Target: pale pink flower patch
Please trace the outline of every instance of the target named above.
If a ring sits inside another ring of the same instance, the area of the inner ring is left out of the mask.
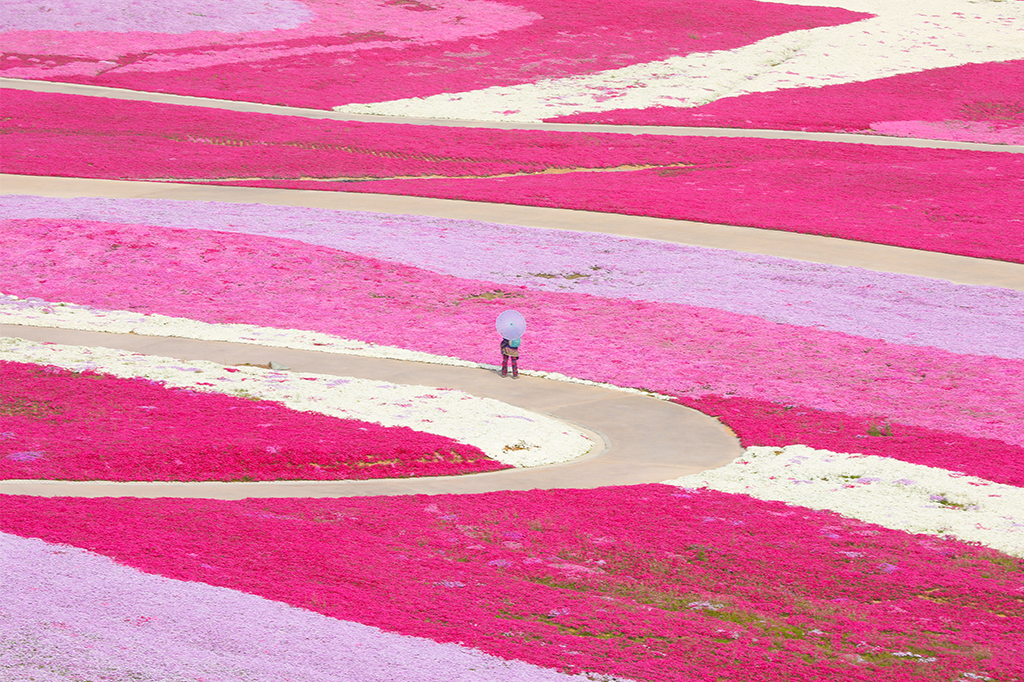
[[[443,275],[428,270],[281,238],[70,220],[13,220],[4,222],[6,248],[0,251],[0,289],[16,295],[117,310],[133,310],[216,323],[241,323],[324,332],[345,338],[486,363],[495,361],[494,319],[511,301],[532,323],[527,346],[529,367],[615,385],[644,388],[694,401],[726,398],[805,406],[866,421],[874,419],[977,439],[992,439],[1017,447],[1024,445],[1024,393],[1020,387],[1024,359],[959,354],[923,346],[908,346],[803,326],[782,324],[707,307],[541,291]]]
[[[912,120],[910,121],[883,121],[872,123],[869,130],[878,133],[898,137],[947,140],[966,142],[980,142],[993,144],[1024,145],[1024,126],[1001,125],[987,121],[980,122],[972,121],[932,121]]]
[[[19,2],[8,8],[0,30],[6,51],[15,56],[2,65],[4,76],[22,78],[59,78],[72,68],[81,69],[81,75],[98,75],[113,69],[117,73],[174,71],[344,53],[360,49],[474,37],[529,25],[540,17],[529,11],[489,0],[433,0],[429,3],[399,2],[308,0],[243,1],[189,0],[183,3],[166,0],[126,6],[86,0],[66,0],[41,7],[35,2]]]

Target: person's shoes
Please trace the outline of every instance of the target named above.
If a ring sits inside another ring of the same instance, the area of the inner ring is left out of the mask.
[[[513,375],[513,379],[518,379],[519,377],[518,373],[514,374]]]
[[[501,372],[501,376],[504,378],[505,377],[507,377],[507,372]]]

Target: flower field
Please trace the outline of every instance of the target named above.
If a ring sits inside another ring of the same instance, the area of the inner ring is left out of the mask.
[[[1020,413],[1022,295],[1017,292],[637,240],[515,228],[497,272],[488,235],[502,228],[476,223],[247,205],[207,204],[198,223],[194,203],[145,200],[71,200],[7,197],[4,321],[44,317],[55,321],[88,316],[132,329],[147,315],[190,318],[209,325],[261,325],[339,340],[437,354],[473,362],[494,361],[487,329],[495,313],[512,302],[531,319],[529,367],[664,393],[724,420],[748,447],[805,444],[823,451],[870,455],[857,471],[848,467],[819,474],[785,472],[797,482],[825,476],[815,499],[778,497],[757,478],[740,477],[740,491],[814,508],[816,528],[845,524],[892,496],[893,485],[911,496],[897,519],[861,518],[862,528],[906,538],[954,536],[1002,549],[1000,566],[1019,567],[1021,521],[1014,492],[1024,483]],[[657,609],[659,619],[680,612],[691,624],[647,623],[642,636],[602,614],[602,647],[643,641],[628,657],[593,648],[595,607],[576,603],[623,588],[583,586],[592,565],[552,545],[545,555],[521,557],[528,568],[570,563],[569,576],[505,575],[514,558],[482,555],[483,576],[476,576],[466,554],[432,563],[439,576],[414,583],[452,590],[514,590],[482,601],[532,608],[533,630],[503,612],[466,616],[484,630],[473,640],[454,620],[442,629],[333,609],[338,599],[313,594],[298,575],[294,595],[267,591],[241,576],[213,584],[282,601],[328,615],[436,641],[460,642],[494,655],[567,671],[584,670],[633,679],[694,679],[724,664],[722,654],[702,649],[700,664],[680,668],[702,636],[688,628],[714,626],[715,637],[732,642],[738,626],[725,635],[716,613],[724,594],[674,586],[675,609],[628,592],[628,609]],[[788,616],[811,619],[788,636],[764,639],[756,628],[775,628],[765,611],[743,612],[752,648],[734,658],[734,675],[766,655],[775,666],[810,665],[821,674],[838,664],[849,675],[866,666],[874,674],[937,673],[936,660],[959,670],[997,672],[996,662],[967,666],[955,647],[907,627],[899,644],[878,631],[849,649],[813,641],[817,634],[850,629],[804,607]],[[40,527],[4,526],[5,531],[89,548],[151,573],[193,581],[198,576],[127,559],[122,550],[94,544],[112,531],[92,528],[77,536],[45,535]],[[64,518],[72,501],[36,500],[7,518]],[[574,604],[524,605],[521,585],[545,585]],[[902,577],[904,553],[850,570]],[[712,481],[698,475],[679,494],[653,485],[650,493],[678,503]],[[602,498],[634,489],[576,491],[602,510],[620,506]],[[947,539],[950,569],[979,548]],[[832,551],[843,560],[870,555],[859,540]],[[706,546],[690,536],[690,521],[675,520],[668,527],[688,545]],[[634,538],[635,551],[680,553],[651,540]],[[719,494],[729,504],[761,504],[733,488]],[[469,511],[456,513],[460,527],[490,524]],[[501,494],[449,498],[505,506]],[[752,276],[777,292],[771,299],[750,292]],[[750,523],[768,512],[746,509],[729,523]],[[726,519],[703,504],[686,508],[706,519]],[[505,632],[545,645],[524,648],[507,642]],[[861,478],[849,502],[833,491]],[[535,649],[562,645],[578,654],[538,654]],[[560,608],[585,614],[559,627]],[[666,589],[634,573],[646,592]],[[895,469],[881,479],[871,457]],[[996,646],[1014,670],[1012,645]],[[986,611],[1013,631],[1021,615],[1005,619]],[[878,597],[830,595],[864,604]],[[339,552],[340,536],[318,551]],[[977,328],[977,340],[962,338],[967,325]],[[735,584],[714,583],[736,599]],[[221,520],[233,502],[207,516]],[[361,579],[337,574],[331,585]],[[885,630],[874,615],[859,619]],[[570,493],[552,491],[544,504]],[[832,316],[822,294],[834,296]],[[475,247],[476,257],[452,257]],[[895,320],[881,329],[879,314]],[[244,295],[257,287],[267,298]],[[430,533],[446,533],[440,521]],[[240,556],[264,551],[245,547]]]
[[[476,398],[459,391],[389,384],[384,382],[189,362],[122,352],[4,340],[0,392],[5,428],[0,446],[0,477],[13,479],[128,480],[334,480],[457,474],[556,463],[585,454],[592,445],[583,434],[560,422],[489,399]],[[530,423],[530,436],[524,440],[520,422]]]
[[[1024,161],[1019,154],[987,151],[940,150],[787,140],[685,137],[449,128],[331,121],[69,95],[8,90],[0,108],[8,147],[0,171],[19,174],[162,181],[405,195],[586,210],[739,225],[871,242],[984,258],[1024,262],[1024,239],[1020,238],[1024,195],[1016,189],[1024,179]]]
[[[568,672],[582,670],[629,679],[693,680],[716,676],[737,679],[951,679],[967,674],[1013,680],[1020,670],[1019,643],[1021,560],[967,544],[889,530],[833,514],[712,491],[684,491],[668,486],[651,486],[459,496],[310,500],[185,501],[181,500],[3,498],[3,532],[78,547],[115,558],[119,564],[174,579],[236,590],[236,602],[252,594],[327,616],[439,642],[457,642],[501,657]],[[69,638],[57,624],[25,626],[23,632],[56,649]],[[151,607],[128,612],[133,622],[156,633],[171,626]],[[264,666],[274,662],[274,647],[261,656],[242,644]],[[239,635],[229,631],[211,641],[221,647]],[[91,630],[74,623],[81,637]]]
[[[827,87],[807,87],[740,95],[689,108],[664,107],[570,115],[549,119],[553,122],[714,127],[871,133],[894,136],[1018,145],[1024,144],[1024,99],[1015,94],[1024,75],[1024,59],[983,64],[968,64]]]
[[[727,111],[749,111],[739,128],[765,115],[755,110],[763,92],[787,100],[790,90],[814,91],[808,116],[812,124],[823,120],[842,130],[902,135],[892,124],[916,124],[918,133],[931,122],[933,129],[922,137],[1010,143],[1021,140],[1020,88],[1013,85],[1001,64],[1024,58],[1024,9],[1019,2],[981,3],[968,0],[910,0],[897,5],[883,0],[837,0],[831,5],[862,14],[854,20],[769,36],[732,49],[703,50],[577,75],[548,77],[531,83],[450,91],[443,94],[339,106],[334,109],[348,113],[512,121],[563,121],[659,124],[688,122],[690,111],[704,119],[696,126],[735,125],[699,111],[708,105],[713,113],[721,103]],[[931,97],[918,95],[918,90],[949,89],[953,105],[963,107],[948,120],[932,118]],[[850,84],[866,106],[876,106],[871,129],[858,128],[848,109]],[[964,66],[979,83],[955,90],[955,83],[966,75],[957,69]],[[801,120],[791,119],[780,127],[799,130],[808,128]],[[910,120],[885,118],[885,112],[897,111]],[[810,0],[797,0],[789,5],[814,5]],[[980,121],[973,129],[963,125]]]
[[[0,208],[9,220],[74,220],[270,237],[422,267],[439,274],[549,292],[580,293],[606,298],[693,305],[805,327],[814,327],[902,344],[936,347],[956,353],[1022,358],[1024,349],[1018,341],[1024,333],[1023,298],[1019,292],[990,287],[958,286],[945,281],[656,241],[458,220],[251,204],[206,202],[200,224],[189,202],[162,200],[63,199],[25,196],[0,196]]]
[[[514,3],[491,0],[414,0],[393,2],[314,0],[242,1],[239,8],[212,0],[147,0],[117,11],[101,0],[63,0],[59,23],[29,0],[14,0],[5,7],[0,33],[6,54],[0,73],[10,78],[42,79],[324,109],[353,102],[372,102],[534,82],[546,78],[585,74],[707,50],[729,50],[772,35],[851,22],[868,16],[863,13],[825,7],[795,7],[747,0],[727,0],[715,6],[690,1],[671,5],[655,0],[637,0],[625,14],[617,6],[582,1],[518,0]]]
[[[0,171],[19,175],[200,183],[215,201],[0,195],[0,324],[225,341],[480,368],[496,363],[495,315],[512,307],[529,319],[520,365],[525,374],[646,392],[720,419],[745,449],[732,464],[656,484],[462,494],[244,500],[0,496],[0,677],[18,682],[61,680],[639,682],[831,680],[958,682],[1024,680],[1024,292],[928,278],[635,238],[502,224],[502,203],[742,225],[1024,264],[1024,156],[1016,149],[939,149],[797,140],[442,127],[325,120],[4,89]],[[734,0],[715,4],[642,0],[632,6],[540,0],[154,0],[114,5],[87,0],[13,1],[0,10],[0,75],[363,113],[462,119],[790,129],[1021,145],[1024,2],[842,0],[833,6]],[[306,481],[458,475],[569,462],[593,446],[582,432],[541,414],[454,390],[0,338],[0,481]],[[492,202],[493,222],[229,202],[231,186],[376,193]]]
[[[0,367],[4,427],[0,476],[7,479],[137,480],[247,480],[365,478],[500,469],[476,449],[402,428],[389,430],[374,423],[314,417],[284,409],[280,404],[167,390],[138,379],[121,379],[93,372],[76,373],[51,366],[5,362]]]
[[[563,682],[569,678],[550,669],[494,657],[469,648],[385,632],[380,629],[330,617],[249,594],[194,581],[184,582],[143,573],[100,555],[66,545],[56,550],[45,542],[0,534],[0,561],[5,575],[5,641],[17,652],[7,660],[6,675],[14,674],[10,662],[32,668],[28,675],[41,680],[40,672],[73,670],[81,677],[100,678],[128,670],[134,679],[153,680],[180,679],[185,669],[196,679],[283,679],[298,680],[357,679],[369,682],[387,682],[397,677],[414,682],[430,682],[441,677],[462,682],[475,682],[482,679],[504,682]]]
[[[440,274],[423,267],[374,258],[293,240],[245,234],[73,220],[10,221],[5,227],[9,247],[0,255],[5,292],[48,301],[190,318],[209,323],[238,323],[317,331],[365,342],[484,362],[495,357],[491,334],[480,334],[510,302],[537,324],[531,330],[533,366],[595,381],[640,388],[693,400],[716,398],[758,399],[981,438],[995,438],[1015,447],[1024,446],[1024,395],[1018,390],[1024,358],[952,352],[926,345],[907,345],[683,303],[627,299],[505,285]],[[428,254],[414,254],[413,262],[422,263]],[[265,295],[253,298],[248,292],[258,289]],[[596,357],[589,347],[604,349]]]
[[[721,3],[635,1],[628,14],[585,2],[454,0],[337,3],[326,0],[242,1],[229,12],[212,0],[151,0],[116,11],[95,0],[65,0],[57,16],[29,0],[12,0],[0,22],[5,54],[0,73],[10,78],[50,80],[314,108],[438,118],[775,128],[844,131],[1020,145],[1022,101],[1013,75],[1024,57],[1020,1],[981,4],[967,0],[891,3],[875,0],[841,0],[823,8],[805,0],[781,4],[743,0]]]

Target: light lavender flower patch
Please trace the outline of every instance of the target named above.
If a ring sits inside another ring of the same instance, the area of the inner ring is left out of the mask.
[[[373,627],[332,618],[234,590],[146,574],[82,549],[0,533],[0,672],[0,678],[11,680],[158,680],[162,682],[201,680],[290,680],[296,682],[336,682],[340,680],[426,682],[441,680],[464,682],[585,682],[586,676],[570,676],[515,660],[509,661],[454,644],[389,633]]]
[[[902,344],[934,347],[957,353],[1012,358],[1024,358],[1024,293],[992,287],[960,285],[940,280],[640,239],[437,218],[259,205],[136,199],[66,199],[23,196],[0,197],[5,218],[67,218],[214,230],[291,239],[421,267],[444,274],[540,290],[586,293],[598,296],[711,307],[781,323],[813,327]]]
[[[165,34],[184,34],[201,31],[215,31],[225,33],[238,33],[295,28],[313,19],[313,14],[303,3],[292,0],[234,0],[229,4],[215,0],[149,0],[145,3],[110,3],[91,0],[48,0],[44,4],[32,0],[5,0],[3,14],[0,18],[0,31],[134,32],[153,32]]]

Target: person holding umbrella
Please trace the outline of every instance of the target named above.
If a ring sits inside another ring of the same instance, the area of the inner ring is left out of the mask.
[[[526,328],[525,318],[515,310],[508,310],[501,313],[498,317],[496,323],[497,330],[502,337],[500,348],[502,355],[502,366],[501,375],[507,377],[509,360],[511,360],[513,378],[518,379],[518,365],[519,351],[521,344],[521,337]]]

